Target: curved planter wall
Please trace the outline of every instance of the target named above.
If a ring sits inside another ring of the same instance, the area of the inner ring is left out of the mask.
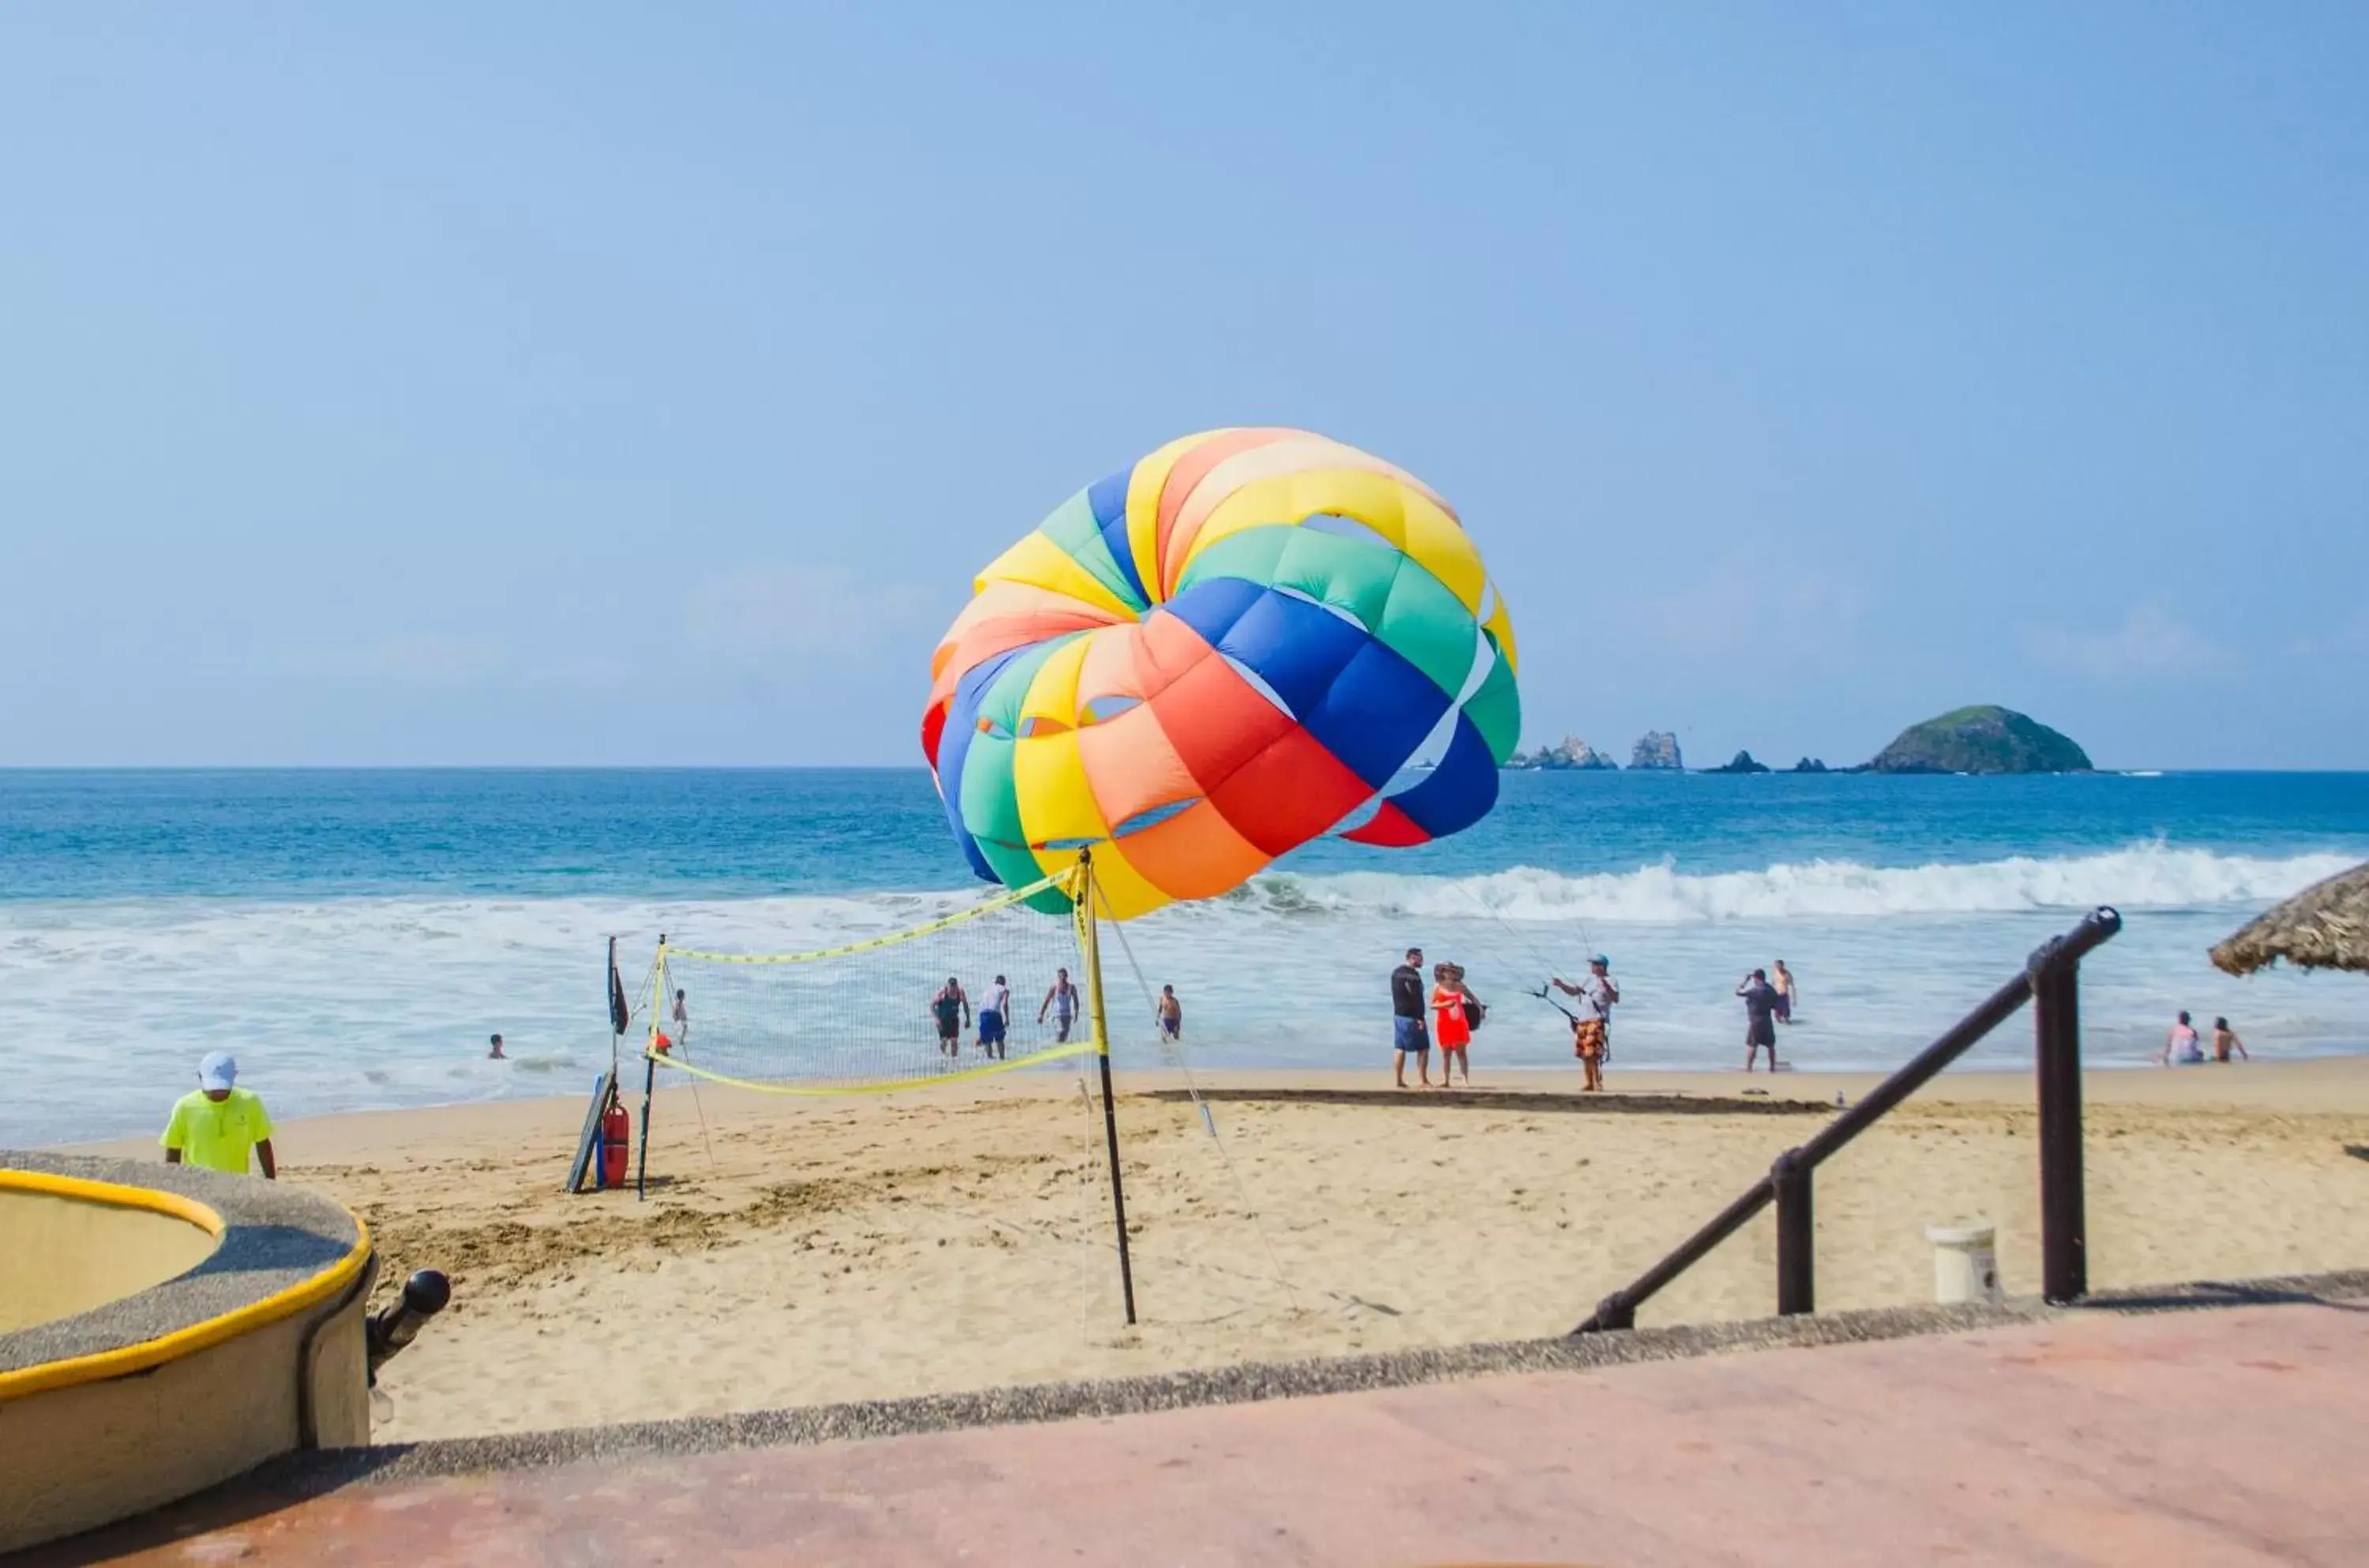
[[[371,1265],[370,1239],[358,1219],[334,1202],[292,1186],[177,1166],[0,1150],[0,1552],[112,1522],[213,1485],[298,1447],[343,1447],[369,1440],[362,1310]]]

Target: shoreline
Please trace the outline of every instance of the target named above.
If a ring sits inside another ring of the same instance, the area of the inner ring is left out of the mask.
[[[2369,1114],[2369,1053],[2167,1069],[2098,1065],[2084,1069],[2084,1104]],[[589,1092],[350,1111],[287,1118],[275,1123],[275,1150],[283,1164],[448,1144],[518,1133],[565,1132],[572,1144],[589,1098]],[[1069,1100],[1078,1092],[1075,1073],[1048,1069],[853,1096],[761,1093],[715,1084],[660,1083],[654,1100],[654,1131],[661,1134],[677,1115],[739,1123],[864,1104],[967,1105],[1003,1099]],[[1831,1105],[1837,1093],[1856,1101],[1889,1074],[1850,1070],[1800,1070],[1776,1073],[1618,1068],[1608,1076],[1604,1101],[1674,1098],[1710,1102],[1760,1098]],[[1369,1070],[1226,1069],[1192,1071],[1189,1083],[1225,1100],[1311,1091],[1398,1098],[1387,1065]],[[1910,1099],[1909,1104],[2032,1104],[2035,1085],[2030,1071],[1946,1070]],[[1483,1094],[1563,1096],[1580,1093],[1576,1069],[1505,1069],[1482,1073],[1471,1088]],[[1171,1068],[1115,1072],[1118,1098],[1165,1097],[1188,1092],[1188,1074]],[[154,1133],[37,1145],[45,1151],[143,1159],[157,1154]],[[1458,1093],[1406,1089],[1405,1098],[1453,1104]],[[637,1088],[625,1096],[635,1116],[637,1140],[641,1095]]]

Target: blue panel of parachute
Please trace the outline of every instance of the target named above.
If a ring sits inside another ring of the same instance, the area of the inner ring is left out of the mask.
[[[1444,837],[1476,823],[1491,810],[1498,795],[1499,771],[1486,743],[1470,717],[1459,712],[1448,752],[1431,772],[1405,791],[1388,798],[1413,823],[1433,838]]]

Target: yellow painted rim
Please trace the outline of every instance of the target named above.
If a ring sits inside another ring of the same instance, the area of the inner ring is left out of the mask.
[[[91,1180],[44,1172],[0,1169],[0,1189],[28,1191],[124,1207],[142,1208],[183,1219],[219,1240],[226,1227],[222,1216],[209,1206],[183,1195],[165,1190]]]
[[[337,1294],[359,1275],[372,1251],[367,1225],[351,1211],[358,1239],[348,1253],[329,1268],[252,1303],[159,1337],[127,1346],[0,1374],[0,1402],[57,1389],[142,1372],[197,1353],[301,1311]],[[229,1227],[212,1207],[177,1193],[31,1171],[0,1170],[0,1187],[161,1212],[190,1222],[219,1239]]]

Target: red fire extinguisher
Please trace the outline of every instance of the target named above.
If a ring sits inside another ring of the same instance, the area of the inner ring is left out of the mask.
[[[631,1116],[620,1099],[612,1097],[601,1117],[601,1185],[612,1188],[622,1188],[627,1183],[631,1134]]]

